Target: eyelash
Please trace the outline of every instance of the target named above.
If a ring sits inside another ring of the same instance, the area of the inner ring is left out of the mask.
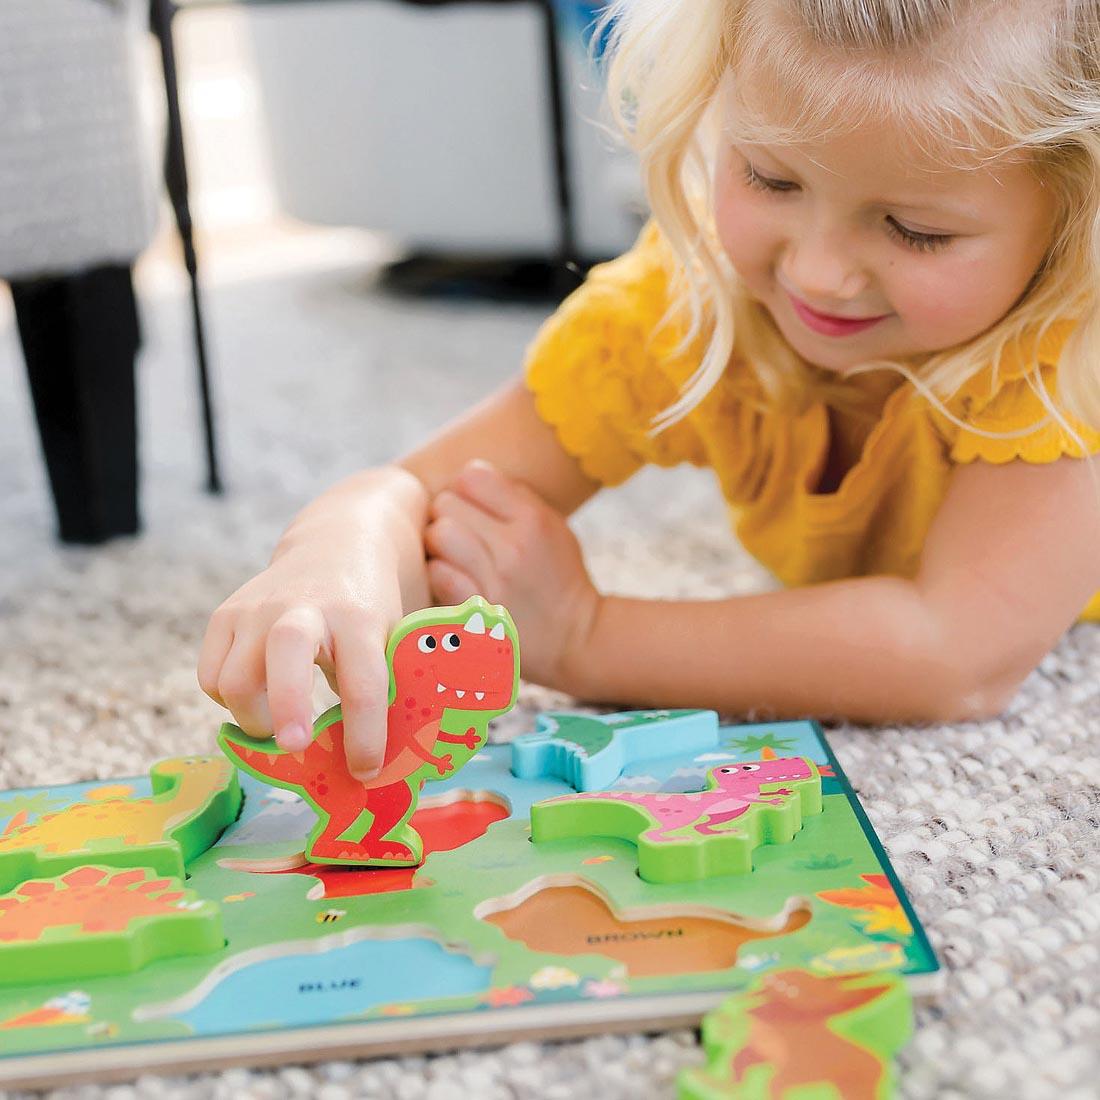
[[[916,233],[906,229],[889,217],[886,224],[891,235],[913,249],[930,252],[943,248],[952,240],[952,235],[936,235]],[[761,176],[750,165],[746,164],[742,177],[749,186],[761,191],[776,194],[786,193],[795,185]]]

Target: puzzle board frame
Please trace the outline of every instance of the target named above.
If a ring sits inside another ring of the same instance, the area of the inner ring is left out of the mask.
[[[442,1051],[468,1047],[697,1025],[701,1016],[767,968],[810,964],[834,973],[881,968],[902,972],[916,997],[935,994],[942,976],[932,948],[854,792],[816,722],[784,722],[722,727],[717,751],[671,755],[628,767],[612,789],[699,790],[705,770],[720,761],[756,760],[768,745],[781,755],[807,755],[822,769],[825,812],[807,823],[791,843],[757,849],[754,872],[691,883],[651,884],[637,877],[635,847],[622,839],[596,838],[529,845],[529,805],[571,789],[557,778],[519,779],[511,774],[509,746],[488,745],[459,774],[436,785],[423,810],[502,800],[510,813],[460,848],[432,850],[415,874],[416,887],[350,897],[307,868],[290,868],[313,822],[303,803],[241,774],[244,808],[238,821],[190,865],[186,888],[222,907],[228,945],[213,955],[159,960],[132,974],[0,988],[0,1085],[37,1087],[220,1067]],[[708,971],[635,976],[619,958],[594,951],[565,955],[536,950],[510,937],[486,917],[562,884],[589,882],[621,926],[649,917],[736,913],[760,927],[804,903],[811,919],[797,930],[738,947],[735,964]],[[442,996],[386,995],[353,1012],[365,976],[384,954],[409,981]],[[0,830],[18,808],[72,803],[104,783],[0,792]],[[12,1026],[78,993],[77,1010],[50,1026]],[[223,1002],[250,1006],[229,1028]],[[290,1004],[281,1021],[262,1016],[268,1004]],[[120,781],[138,796],[149,789],[148,779]],[[267,870],[242,870],[240,860]],[[270,991],[286,987],[284,1001]]]

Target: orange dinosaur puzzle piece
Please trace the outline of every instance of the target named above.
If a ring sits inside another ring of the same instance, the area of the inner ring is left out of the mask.
[[[119,869],[84,864],[56,878],[29,880],[0,898],[0,986],[131,972],[158,958],[206,953],[220,949],[224,944],[219,906],[183,888],[178,878],[160,877],[150,868]]]

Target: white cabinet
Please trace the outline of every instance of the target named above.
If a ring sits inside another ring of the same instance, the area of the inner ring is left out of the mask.
[[[456,4],[426,7],[386,0],[262,5],[249,8],[249,21],[267,120],[277,194],[286,212],[309,222],[361,226],[389,233],[411,248],[444,252],[554,255],[558,240],[558,216],[542,15],[534,4]],[[616,254],[631,245],[640,223],[641,192],[632,155],[607,132],[599,75],[588,62],[578,23],[562,30],[567,132],[578,252],[585,258]]]

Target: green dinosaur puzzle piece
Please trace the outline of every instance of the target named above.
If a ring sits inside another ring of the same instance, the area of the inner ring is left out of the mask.
[[[163,875],[183,878],[185,864],[209,848],[239,813],[241,796],[237,771],[221,756],[173,758],[156,763],[151,770],[152,795],[140,797],[90,797],[28,822],[19,813],[0,836],[0,892],[36,875],[50,877],[91,862],[116,867],[147,867]]]

